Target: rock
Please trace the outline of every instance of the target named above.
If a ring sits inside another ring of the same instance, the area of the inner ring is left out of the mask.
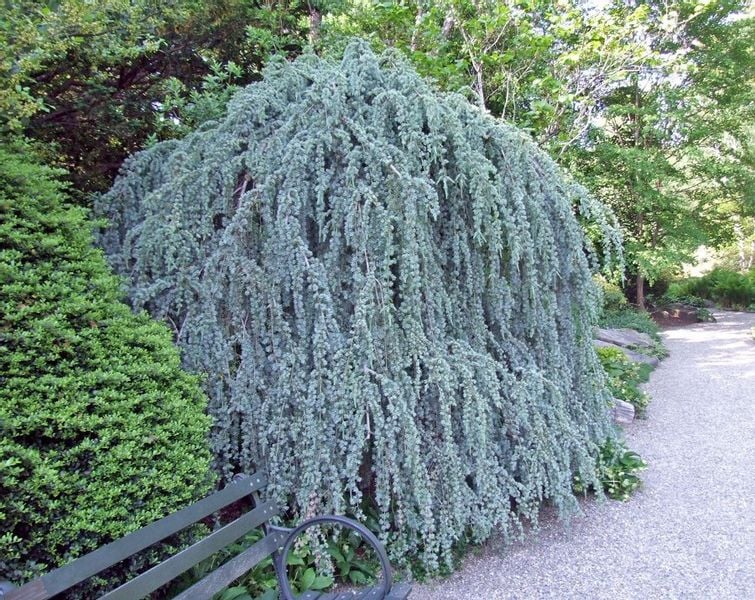
[[[614,399],[614,405],[612,408],[612,413],[613,419],[617,422],[626,424],[631,423],[634,419],[635,413],[635,409],[633,405],[627,402],[618,399]]]
[[[619,346],[626,347],[651,348],[655,346],[652,339],[649,335],[630,329],[613,329],[595,328],[595,337],[600,340],[606,342]]]
[[[680,303],[672,303],[654,311],[651,316],[659,316],[664,320],[673,321],[677,321],[681,323],[695,323],[699,321],[699,311],[698,307],[693,306]]]
[[[647,355],[624,348],[620,349],[627,355],[629,359],[635,362],[647,364],[655,368],[660,364],[660,359],[654,356]]]
[[[594,346],[599,347],[609,347],[617,349],[621,351],[632,361],[650,365],[655,368],[661,361],[656,357],[643,354],[615,344],[598,339],[593,341]]]

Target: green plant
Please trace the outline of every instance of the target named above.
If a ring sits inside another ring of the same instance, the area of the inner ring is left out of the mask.
[[[746,309],[755,302],[755,267],[746,273],[744,273],[718,268],[701,277],[687,279],[672,284],[672,289],[677,296],[696,296],[716,302],[720,306],[727,308]]]
[[[232,586],[213,596],[213,600],[254,600],[252,596],[249,593],[246,587],[242,586]],[[278,595],[271,596],[271,600],[276,600]],[[266,600],[263,595],[260,599]]]
[[[187,127],[223,112],[228,87],[258,79],[260,68],[272,53],[298,54],[306,43],[308,6],[304,2],[264,3],[230,0],[202,2],[191,0],[156,2],[149,0],[71,0],[41,3],[34,0],[17,0],[4,6],[0,28],[0,131],[22,131],[45,145],[55,145],[54,160],[74,165],[67,177],[81,190],[108,188],[123,160],[153,134],[163,139],[185,133]]]
[[[0,577],[19,583],[70,560],[190,503],[212,487],[207,442],[209,420],[204,413],[206,402],[197,378],[182,371],[168,329],[142,314],[135,315],[121,300],[120,281],[110,273],[101,252],[92,247],[90,225],[83,210],[68,205],[61,185],[55,180],[59,173],[41,166],[20,153],[26,149],[0,147],[0,314],[0,532]]]
[[[605,493],[612,499],[624,501],[628,500],[630,496],[641,484],[641,480],[637,473],[645,468],[646,464],[638,454],[627,449],[622,442],[608,438],[600,447],[597,463],[597,479],[601,484]],[[574,490],[579,493],[586,493],[590,487],[578,476],[574,477]]]
[[[755,300],[755,287],[752,288],[748,277],[740,273],[718,269],[709,274],[710,286],[710,295],[714,301],[725,307],[740,308],[744,308]]]
[[[657,300],[657,305],[664,306],[675,303],[685,304],[686,305],[701,308],[705,306],[705,299],[690,293],[686,285],[680,282],[672,282],[665,293]]]
[[[627,309],[629,305],[628,301],[622,289],[614,283],[608,281],[602,276],[596,276],[595,279],[602,293],[602,304],[603,312],[607,312],[621,311]]]
[[[312,536],[312,531],[297,542],[287,558],[287,571],[294,593],[299,594],[309,590],[320,591],[330,588],[335,584],[343,584],[361,587],[373,585],[379,572],[379,564],[368,544],[354,531],[338,529]],[[277,599],[277,581],[271,557],[267,557],[230,587],[217,594],[213,600],[246,600],[253,597],[257,600]],[[261,539],[262,532],[255,530],[194,567],[178,579],[172,587],[169,594],[174,595],[183,591],[208,574]]]
[[[628,308],[621,310],[610,310],[603,313],[600,319],[600,326],[610,328],[629,328],[650,335],[656,342],[660,341],[659,327],[648,313],[634,308]]]
[[[310,544],[303,543],[298,545],[287,557],[287,570],[290,583],[295,594],[299,594],[309,590],[320,591],[330,588],[334,583],[335,579],[330,575],[319,574],[322,557]],[[268,557],[264,560],[237,582],[236,589],[241,589],[259,599],[277,598],[276,588],[278,584],[272,562],[272,558]],[[247,547],[260,538],[253,535],[237,546],[239,551]],[[235,554],[237,548],[232,548],[230,553]]]
[[[262,530],[255,529],[232,544],[228,545],[208,558],[195,565],[175,579],[170,585],[168,596],[172,597],[184,591],[208,575],[213,571],[263,538]],[[266,558],[253,567],[244,577],[245,581],[255,583],[251,588],[236,584],[215,595],[215,599],[232,597],[242,598],[244,593],[250,594],[263,593],[269,589],[275,589],[277,584],[271,556]],[[240,592],[243,587],[243,593]]]
[[[211,441],[217,467],[226,477],[238,469],[263,468],[271,478],[270,493],[291,507],[294,520],[310,512],[356,512],[366,496],[373,502],[392,557],[400,563],[416,551],[431,573],[452,562],[454,543],[471,527],[477,540],[536,511],[546,495],[566,507],[577,507],[568,480],[572,470],[592,471],[591,446],[610,432],[605,389],[593,384],[599,370],[590,339],[598,308],[584,234],[572,208],[602,227],[605,253],[616,252],[620,242],[609,215],[520,132],[484,114],[460,96],[441,94],[417,76],[394,51],[376,57],[363,42],[354,42],[338,64],[309,54],[292,62],[276,61],[262,79],[233,96],[225,118],[180,140],[159,144],[132,157],[111,191],[96,202],[99,212],[113,224],[101,237],[115,267],[128,278],[132,303],[172,322],[188,368],[206,375],[215,425]]]
[[[607,377],[608,387],[614,397],[632,404],[635,408],[638,416],[644,416],[645,410],[649,403],[650,399],[648,394],[640,389],[640,385],[648,380],[649,373],[651,369],[648,365],[632,362],[620,349],[609,347],[598,347],[596,351]]]
[[[711,311],[707,308],[703,307],[699,307],[697,310],[697,317],[698,321],[703,322],[715,322],[716,319]]]
[[[377,564],[366,557],[367,547],[358,535],[352,532],[347,536],[328,542],[328,553],[334,559],[338,574],[341,580],[346,581],[358,586],[366,586],[374,583]]]
[[[310,531],[297,541],[295,551],[291,552],[287,558],[288,577],[294,594],[309,590],[322,590],[331,587],[335,581],[333,577],[329,575],[318,574],[322,567],[328,570],[331,566],[328,562],[329,551],[331,543],[337,546],[335,541],[328,542],[324,548],[321,544],[322,540],[318,538]]]

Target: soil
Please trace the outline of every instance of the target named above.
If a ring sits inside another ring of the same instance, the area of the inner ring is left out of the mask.
[[[650,313],[654,321],[658,324],[661,329],[666,329],[691,325],[698,323],[697,309],[695,307],[679,304],[676,304],[665,307],[656,309]]]

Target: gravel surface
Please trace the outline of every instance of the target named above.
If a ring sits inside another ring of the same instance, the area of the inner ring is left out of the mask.
[[[415,586],[410,600],[571,598],[652,599],[660,598],[755,599],[755,345],[749,329],[755,325],[755,314],[724,312],[714,314],[719,322],[669,330],[662,334],[671,354],[653,374],[647,388],[653,398],[645,421],[636,421],[625,429],[629,446],[639,452],[650,466],[643,473],[644,486],[627,503],[584,501],[583,514],[572,519],[568,525],[546,516],[539,533],[504,549],[490,541],[477,556],[468,558],[461,569],[448,579]]]

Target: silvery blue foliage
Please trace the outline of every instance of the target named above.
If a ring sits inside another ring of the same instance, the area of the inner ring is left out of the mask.
[[[522,516],[533,518],[545,498],[563,509],[573,508],[572,473],[592,481],[597,443],[612,435],[607,396],[591,340],[598,295],[591,278],[588,246],[572,206],[604,226],[607,250],[620,247],[608,215],[521,133],[484,114],[460,96],[437,93],[394,52],[375,57],[364,42],[354,42],[339,65],[310,56],[269,66],[262,81],[236,94],[225,119],[178,141],[165,142],[132,157],[97,210],[112,223],[101,239],[113,264],[128,280],[131,302],[172,323],[187,367],[204,375],[214,426],[211,441],[218,469],[228,478],[235,470],[266,470],[275,493],[301,516],[327,511],[359,511],[365,493],[378,506],[383,533],[395,560],[417,551],[430,571],[450,560],[452,544],[469,533],[480,541],[495,530],[516,534]]]

